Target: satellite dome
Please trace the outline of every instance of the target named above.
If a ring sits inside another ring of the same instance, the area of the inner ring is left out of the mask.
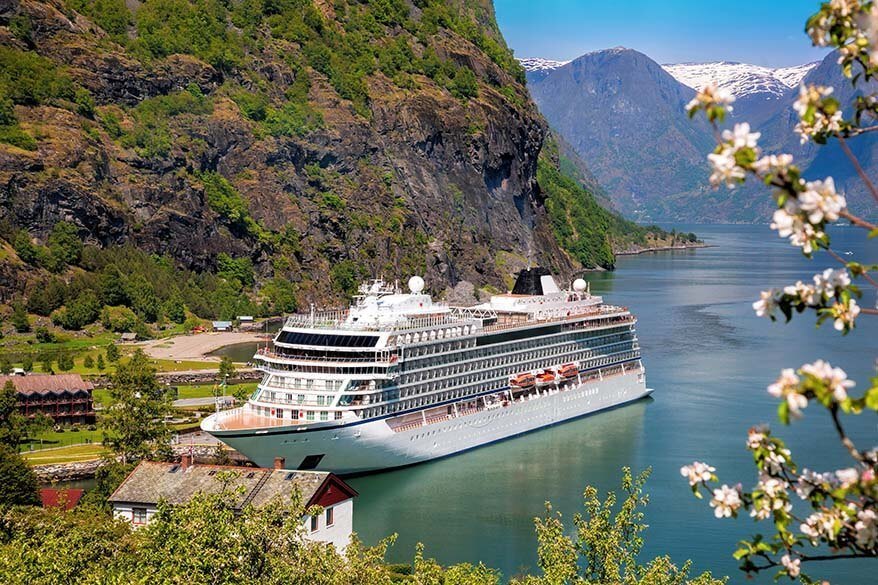
[[[587,287],[587,283],[584,279],[578,278],[573,283],[573,289],[577,292],[581,292],[585,291]]]
[[[417,294],[423,291],[425,283],[422,277],[415,275],[410,278],[408,282],[408,286],[410,290],[413,294]]]

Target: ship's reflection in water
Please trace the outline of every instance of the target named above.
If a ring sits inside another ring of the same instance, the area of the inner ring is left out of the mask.
[[[592,483],[602,491],[616,488],[621,475],[619,466],[632,464],[642,438],[644,415],[652,400],[646,399],[632,404],[537,431],[438,461],[395,471],[352,479],[350,483],[362,494],[356,503],[355,530],[366,544],[372,544],[396,531],[399,538],[388,556],[391,561],[409,562],[413,557],[415,544],[421,541],[427,545],[426,553],[443,563],[482,562],[502,570],[507,578],[520,568],[536,566],[536,543],[533,527],[533,518],[542,514],[548,494],[554,494],[552,505],[568,519],[583,506],[581,496],[585,486]]]

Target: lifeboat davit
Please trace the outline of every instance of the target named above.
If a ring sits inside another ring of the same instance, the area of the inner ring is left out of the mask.
[[[559,373],[562,377],[566,379],[570,379],[576,377],[579,373],[578,369],[574,363],[562,365],[559,369]]]
[[[524,373],[513,377],[510,380],[510,385],[514,387],[521,388],[529,388],[534,386],[535,382],[535,378],[533,374],[529,373]]]
[[[554,372],[548,370],[541,373],[536,376],[536,385],[539,387],[544,387],[554,385],[556,381],[556,376]]]

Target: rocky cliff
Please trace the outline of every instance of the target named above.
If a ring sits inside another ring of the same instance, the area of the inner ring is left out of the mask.
[[[387,0],[366,3],[355,0],[147,0],[0,0],[0,235],[9,242],[0,249],[8,294],[21,291],[30,269],[13,249],[14,241],[43,244],[56,222],[70,222],[85,243],[103,247],[125,243],[170,257],[187,269],[214,270],[218,256],[249,259],[261,280],[274,276],[294,281],[300,303],[342,294],[354,277],[423,273],[435,292],[465,281],[500,288],[531,254],[535,261],[566,274],[577,265],[558,245],[550,227],[536,179],[537,160],[547,129],[523,85],[524,75],[498,33],[490,1]]]

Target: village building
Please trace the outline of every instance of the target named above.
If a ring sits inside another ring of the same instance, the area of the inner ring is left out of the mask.
[[[84,494],[84,489],[76,488],[41,488],[39,492],[42,508],[60,508],[66,510],[72,510],[79,502]]]
[[[84,380],[77,374],[39,375],[22,375],[0,376],[0,387],[11,381],[17,394],[17,409],[23,416],[32,417],[39,413],[50,416],[56,425],[91,424],[95,422],[95,413],[92,395],[93,384]]]
[[[288,501],[295,489],[299,489],[306,507],[319,506],[324,509],[319,514],[302,516],[306,539],[330,543],[340,551],[348,544],[353,528],[353,499],[359,494],[337,476],[328,472],[302,471],[283,469],[283,458],[276,458],[274,469],[194,464],[190,455],[184,455],[180,463],[141,462],[108,499],[115,517],[131,522],[135,526],[147,525],[158,510],[158,504],[163,501],[171,505],[185,504],[196,494],[215,494],[224,491],[234,494],[234,508],[238,513],[249,505],[261,506],[278,499]],[[216,476],[223,471],[232,471],[236,475],[227,484]]]
[[[217,332],[228,331],[232,331],[233,325],[231,321],[212,321],[212,325],[213,331],[219,331]]]

